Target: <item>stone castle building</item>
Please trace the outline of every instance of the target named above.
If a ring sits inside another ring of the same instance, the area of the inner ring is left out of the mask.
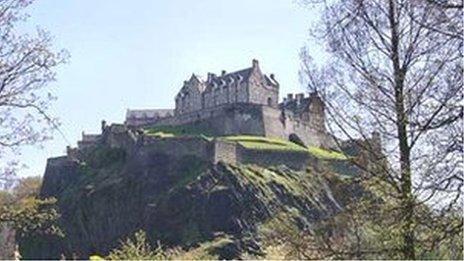
[[[194,74],[187,80],[183,84],[175,98],[175,109],[141,110],[127,110],[125,125],[132,127],[192,125],[199,128],[210,130],[219,136],[228,135],[253,135],[294,140],[304,144],[330,148],[334,147],[333,138],[326,131],[325,122],[324,103],[315,91],[306,97],[303,93],[294,95],[289,93],[279,104],[279,91],[280,85],[273,74],[267,75],[262,72],[258,60],[253,60],[250,68],[228,73],[223,70],[219,76],[209,72],[206,81]]]
[[[338,151],[358,151],[357,146],[364,143],[377,144],[377,151],[381,152],[380,137],[373,135],[372,139],[361,141],[346,141],[336,140],[326,129],[324,104],[317,92],[310,93],[308,97],[303,94],[289,94],[279,103],[279,84],[273,74],[267,76],[261,72],[258,61],[254,60],[250,68],[230,73],[223,72],[218,76],[210,73],[205,81],[194,74],[185,82],[175,98],[176,106],[172,109],[128,110],[124,124],[108,124],[103,120],[100,134],[82,134],[82,140],[78,141],[77,148],[67,147],[67,157],[55,159],[80,163],[97,148],[122,149],[128,157],[141,159],[156,158],[162,155],[174,158],[193,156],[201,160],[216,163],[220,161],[235,164],[254,164],[264,166],[285,165],[294,169],[304,169],[310,164],[316,164],[318,159],[306,151],[278,150],[265,150],[243,146],[239,142],[223,139],[219,136],[252,135],[289,140],[304,146],[315,146]],[[212,138],[196,135],[182,135],[166,138],[156,135],[147,134],[144,129],[148,127],[174,127],[189,130],[197,129],[196,133],[209,134]],[[53,165],[54,159],[48,163]]]
[[[188,81],[185,81],[175,99],[176,104],[175,115],[196,112],[204,109],[213,108],[224,104],[245,103],[265,105],[276,108],[278,107],[279,84],[275,79],[273,73],[269,76],[262,73],[257,60],[252,60],[252,67],[231,73],[226,73],[226,71],[222,71],[220,76],[209,72],[207,81],[203,81],[200,77],[193,74]]]

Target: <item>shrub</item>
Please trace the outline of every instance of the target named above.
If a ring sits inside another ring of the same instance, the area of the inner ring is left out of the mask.
[[[139,230],[134,234],[133,239],[129,238],[125,241],[121,243],[120,247],[112,250],[106,258],[112,260],[162,260],[166,259],[166,255],[159,244],[154,250],[147,239],[146,234],[143,230]]]

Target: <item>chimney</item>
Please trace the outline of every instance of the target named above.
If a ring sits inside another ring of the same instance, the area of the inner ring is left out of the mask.
[[[215,78],[216,78],[216,75],[213,73],[208,73],[207,76],[207,81],[210,82]]]
[[[287,94],[287,99],[289,102],[293,100],[293,94],[289,93],[291,94]]]
[[[275,80],[275,76],[272,72],[272,74],[270,74],[270,78],[274,81],[277,81]]]
[[[223,70],[222,69],[221,76],[223,76],[227,73],[225,72],[227,71]]]
[[[299,93],[295,95],[295,97],[297,101],[297,102],[299,105],[302,101],[304,97],[304,93]]]
[[[101,123],[101,128],[102,134],[104,132],[107,126],[107,124],[105,120],[102,120]]]
[[[257,68],[259,65],[259,63],[257,59],[253,59],[252,62],[252,66],[253,68]]]

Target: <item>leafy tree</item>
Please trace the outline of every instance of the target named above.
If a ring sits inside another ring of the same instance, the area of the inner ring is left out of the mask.
[[[55,208],[56,199],[52,198],[41,200],[31,197],[27,197],[9,205],[0,207],[0,223],[5,223],[13,228],[19,238],[22,238],[27,236],[42,235],[44,234],[49,235],[53,235],[64,236],[63,232],[55,225],[55,221],[59,218],[59,214]]]
[[[27,237],[29,238],[43,235],[63,237],[64,233],[55,223],[60,216],[55,207],[56,199],[52,198],[42,199],[37,198],[40,186],[42,181],[40,177],[27,177],[18,181],[15,187],[10,190],[0,190],[0,233],[6,237],[1,240],[1,246],[0,257],[7,258],[11,258],[15,243],[21,239]]]
[[[42,177],[38,176],[30,176],[32,177],[27,177],[20,179],[19,180],[15,186],[12,192],[13,193],[13,197],[17,200],[23,199],[29,197],[37,197],[39,193],[40,188],[42,184]]]
[[[21,166],[16,157],[21,147],[27,145],[40,144],[51,137],[52,130],[57,128],[58,124],[57,119],[48,114],[49,105],[55,98],[47,87],[49,83],[55,80],[55,68],[66,61],[67,55],[65,51],[53,51],[51,43],[52,37],[44,30],[38,30],[34,35],[21,33],[19,26],[27,17],[24,13],[24,9],[31,4],[34,0],[0,0],[0,126],[0,157],[2,163],[0,167],[0,185],[6,185],[10,184],[16,172]]]
[[[412,259],[417,258],[416,251],[425,245],[418,236],[421,227],[416,222],[422,218],[418,210],[425,206],[436,208],[446,212],[455,211],[462,202],[463,175],[462,171],[463,161],[463,134],[462,79],[463,69],[462,64],[463,30],[461,18],[463,13],[462,8],[447,8],[443,5],[437,5],[438,1],[372,0],[317,1],[306,1],[322,9],[321,20],[312,28],[314,38],[325,46],[328,52],[328,61],[319,69],[304,48],[302,52],[302,80],[313,90],[318,90],[325,101],[330,128],[334,133],[372,155],[364,166],[363,180],[381,185],[389,189],[385,193],[391,204],[385,212],[385,218],[391,221],[382,225],[392,224],[389,230],[399,234],[395,238],[399,245],[392,247],[391,251],[401,253],[401,258]],[[459,223],[452,222],[456,228],[462,227],[462,215]],[[382,141],[382,147],[378,146],[379,137]],[[370,138],[374,131],[376,139]],[[341,148],[347,144],[339,142]],[[460,230],[450,229],[455,232]]]

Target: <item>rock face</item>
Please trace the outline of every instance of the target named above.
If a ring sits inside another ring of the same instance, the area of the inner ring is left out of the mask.
[[[158,241],[167,246],[193,246],[212,238],[219,233],[231,235],[237,242],[234,246],[228,246],[228,251],[221,258],[233,258],[235,254],[254,245],[245,239],[254,233],[258,225],[278,213],[289,209],[297,210],[299,223],[307,225],[338,210],[339,205],[331,190],[333,180],[329,182],[322,174],[315,170],[295,171],[285,167],[263,168],[251,165],[213,164],[192,156],[177,157],[160,153],[149,157],[142,157],[135,154],[128,158],[124,151],[118,149],[98,148],[90,154],[84,162],[74,162],[65,157],[49,159],[41,192],[41,197],[56,197],[61,215],[59,223],[66,236],[61,239],[44,238],[36,239],[24,239],[21,245],[24,258],[44,259],[58,259],[62,253],[70,257],[74,255],[81,258],[87,258],[92,251],[104,255],[119,244],[119,240],[140,229],[144,229],[152,242]]]

